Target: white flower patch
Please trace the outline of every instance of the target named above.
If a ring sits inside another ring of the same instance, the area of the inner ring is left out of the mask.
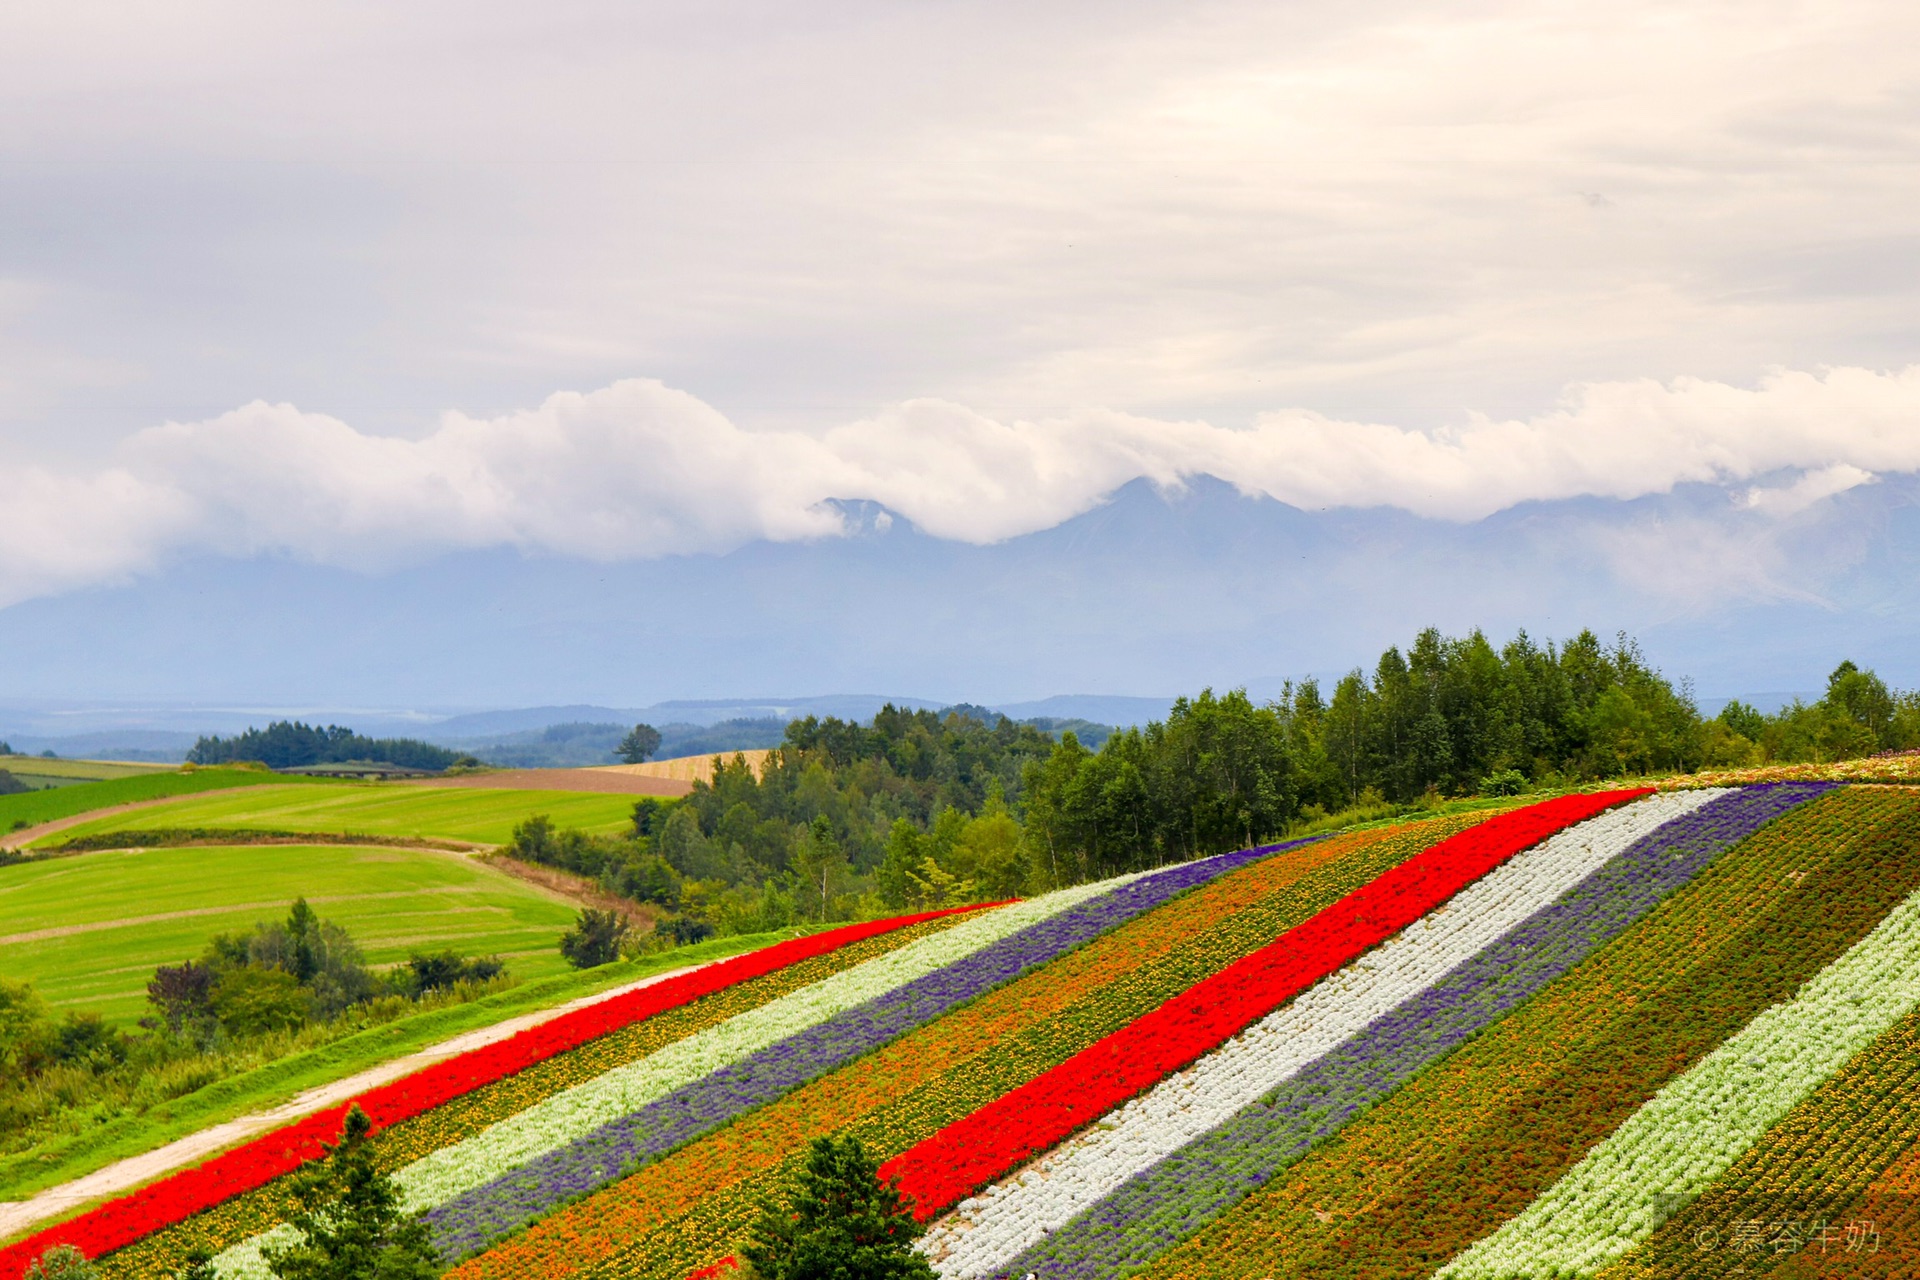
[[[1773,1006],[1657,1094],[1535,1201],[1496,1232],[1467,1249],[1438,1274],[1446,1280],[1593,1274],[1649,1236],[1663,1220],[1657,1208],[1692,1201],[1794,1106],[1920,1002],[1920,892],[1896,907],[1870,934],[1805,984],[1791,1001]]]
[[[945,1280],[990,1276],[1124,1182],[1209,1131],[1458,966],[1655,829],[1726,793],[1718,789],[1660,794],[1602,813],[1516,855],[1381,946],[1318,983],[1209,1055],[1126,1104],[1029,1166],[961,1203],[917,1244]]]
[[[1151,873],[1145,871],[1059,891],[973,915],[957,924],[739,1015],[563,1091],[395,1171],[393,1177],[409,1213],[437,1206],[760,1050],[957,961],[1026,928]],[[292,1243],[297,1237],[285,1225],[224,1250],[213,1262],[223,1280],[270,1280],[261,1249]]]

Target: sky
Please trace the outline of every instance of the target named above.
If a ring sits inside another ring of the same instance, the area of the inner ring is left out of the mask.
[[[1420,629],[1634,632],[1661,666],[1707,694],[1815,689],[1842,655],[1920,684],[1913,506],[1920,463],[1919,9],[1890,3],[1194,3],[427,3],[13,5],[0,15],[0,701],[458,707],[867,691],[987,702],[1080,692],[1155,695],[1349,669]]]

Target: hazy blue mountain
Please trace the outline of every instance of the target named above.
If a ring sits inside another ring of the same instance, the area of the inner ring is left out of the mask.
[[[227,731],[258,719],[258,708],[309,708],[370,733],[438,734],[455,714],[519,706],[491,732],[520,732],[570,720],[696,723],[814,713],[864,717],[886,700],[936,707],[963,700],[1020,712],[1132,723],[1173,693],[1241,685],[1271,697],[1289,675],[1333,676],[1425,626],[1559,637],[1585,626],[1638,634],[1653,661],[1712,699],[1752,690],[1819,689],[1834,662],[1847,655],[1906,687],[1920,682],[1920,656],[1909,643],[1920,614],[1920,480],[1897,477],[1849,491],[1789,519],[1761,521],[1712,485],[1626,503],[1595,499],[1525,504],[1471,525],[1421,519],[1393,509],[1307,512],[1203,480],[1167,496],[1137,482],[1094,511],[1044,532],[985,547],[932,539],[900,520],[863,519],[863,533],[809,544],[751,544],[728,554],[606,565],[498,551],[458,555],[376,576],[279,559],[190,558],[124,586],[29,602],[0,612],[0,733],[24,733],[3,703],[85,698],[97,708],[147,707],[125,727]],[[185,724],[150,712],[161,704],[219,709],[220,718]],[[911,690],[910,694],[827,696],[834,689]],[[741,689],[794,691],[793,698],[741,698]],[[74,733],[106,725],[84,717],[65,721]]]

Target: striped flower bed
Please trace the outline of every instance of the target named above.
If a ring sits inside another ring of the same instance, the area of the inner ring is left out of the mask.
[[[793,1048],[798,1044],[840,1046],[890,1014],[901,1029],[1009,979],[1191,889],[1286,847],[1270,846],[1050,894],[1033,901],[999,908],[672,1044],[658,1053],[597,1076],[395,1172],[407,1208],[428,1210],[442,1252],[454,1258],[617,1175],[614,1168],[565,1162],[584,1147],[590,1150],[628,1116],[655,1116],[649,1104],[685,1102],[685,1090],[717,1085],[723,1096],[692,1132],[724,1122],[731,1112],[783,1093],[822,1069]],[[265,1277],[264,1251],[291,1241],[288,1228],[277,1228],[225,1249],[215,1261],[222,1276]],[[759,1071],[765,1093],[725,1098],[725,1087],[742,1076],[741,1066]],[[549,1175],[557,1165],[579,1180]],[[802,1070],[769,1071],[774,1063]]]
[[[726,1256],[741,1222],[752,1219],[756,1199],[777,1185],[810,1138],[844,1129],[883,1154],[896,1153],[1117,1028],[1429,846],[1478,820],[1454,818],[1415,824],[1399,831],[1344,837],[1273,858],[1139,921],[806,1088],[635,1176],[583,1201],[457,1269],[457,1276],[563,1275],[596,1257],[607,1274],[681,1277]]]
[[[1735,1236],[1754,1221],[1770,1225],[1762,1250],[1772,1254],[1781,1245],[1787,1261],[1816,1262],[1823,1256],[1846,1257],[1845,1224],[1871,1222],[1889,1235],[1900,1226],[1873,1197],[1874,1190],[1920,1140],[1920,1115],[1912,1104],[1920,1095],[1920,1010],[1908,1014],[1774,1126],[1697,1200],[1676,1210],[1649,1237],[1602,1274],[1609,1280],[1691,1280],[1753,1268],[1751,1241]]]
[[[1298,992],[1382,942],[1502,862],[1559,829],[1646,792],[1642,790],[1569,796],[1496,817],[1408,861],[1254,953],[1037,1079],[1009,1093],[882,1167],[882,1177],[897,1177],[921,1216],[932,1216],[1022,1160],[1049,1147],[1109,1109],[1220,1044]]]
[[[374,1152],[452,1263],[449,1280],[568,1276],[719,1280],[761,1201],[782,1189],[812,1137],[850,1133],[875,1151],[935,1225],[922,1246],[945,1280],[1447,1276],[1451,1279],[1856,1274],[1816,1257],[1706,1256],[1698,1233],[1724,1213],[1879,1213],[1920,1233],[1910,1194],[1920,1173],[1920,795],[1900,789],[1786,784],[1714,790],[1604,792],[1226,855],[963,915],[881,922],[689,974],[504,1054],[458,1060],[402,1098],[376,1093]],[[0,1253],[4,1280],[65,1231],[115,1280],[172,1274],[190,1247],[214,1248],[225,1280],[267,1276],[262,1249],[287,1238],[285,1170],[328,1133],[324,1117],[244,1148]],[[1920,1275],[1919,1250],[1909,1260],[1860,1274]]]
[[[1438,1273],[1445,1280],[1493,1280],[1498,1277],[1588,1275],[1621,1256],[1657,1227],[1672,1203],[1689,1203],[1770,1127],[1837,1069],[1920,1003],[1920,893],[1903,900],[1870,934],[1804,986],[1790,1002],[1769,1008],[1659,1093],[1519,1215]]]
[[[944,1276],[1022,1274],[1089,1276],[1145,1264],[1161,1252],[1169,1223],[1190,1227],[1215,1217],[1353,1115],[1529,997],[1637,919],[1719,852],[1809,794],[1699,792],[1652,797],[1582,824],[1516,857],[1347,973],[1330,978],[1223,1049],[1050,1155],[1025,1176],[988,1191],[927,1238],[926,1247]]]
[[[1920,879],[1920,803],[1902,794],[1845,789],[1797,808],[1729,850],[1629,929],[1508,1016],[1411,1081],[1219,1219],[1180,1240],[1144,1271],[1149,1277],[1344,1277],[1429,1274],[1513,1217],[1664,1085],[1770,1005],[1785,998],[1868,932]]]

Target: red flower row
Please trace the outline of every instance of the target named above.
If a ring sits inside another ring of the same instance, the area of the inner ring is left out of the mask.
[[[504,1040],[433,1065],[343,1104],[319,1111],[252,1140],[201,1165],[184,1170],[0,1250],[0,1277],[17,1278],[46,1250],[58,1244],[71,1244],[95,1258],[279,1177],[322,1154],[322,1144],[338,1138],[350,1105],[360,1105],[377,1129],[397,1123],[613,1031],[689,1003],[711,993],[870,937],[946,915],[982,909],[969,906],[845,926],[736,956],[559,1016]]]
[[[883,1179],[898,1176],[920,1219],[928,1219],[997,1177],[1055,1145],[1091,1121],[1221,1044],[1302,990],[1392,936],[1507,859],[1562,829],[1651,790],[1644,788],[1560,797],[1501,815],[1453,836],[1383,874],[1252,953],[1053,1068],[933,1135],[880,1167]]]

